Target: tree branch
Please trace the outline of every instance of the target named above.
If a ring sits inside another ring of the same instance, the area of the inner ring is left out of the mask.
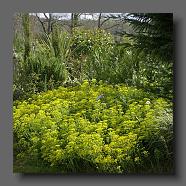
[[[37,14],[36,12],[36,16],[41,24],[43,29],[44,33],[47,33],[44,25],[44,21],[43,23],[40,18]]]
[[[49,19],[47,15],[45,14],[47,13],[43,13],[46,19],[48,20]]]
[[[109,16],[107,19],[103,20],[103,23],[102,21],[101,26],[107,21],[111,18]]]

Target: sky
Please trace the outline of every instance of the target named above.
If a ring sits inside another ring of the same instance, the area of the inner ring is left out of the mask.
[[[83,13],[83,15],[79,16],[83,19],[85,18],[88,19],[97,19],[99,14],[100,13]],[[71,13],[52,13],[55,15],[61,17],[63,17],[63,19],[70,19]],[[44,13],[37,13],[39,17],[44,18],[46,17],[42,14]],[[111,13],[114,14],[121,14],[119,13]],[[94,14],[94,18],[92,15],[89,14]],[[109,13],[103,13],[106,14],[111,14]],[[45,14],[48,16],[48,13]],[[30,14],[34,14],[36,13],[32,13]]]

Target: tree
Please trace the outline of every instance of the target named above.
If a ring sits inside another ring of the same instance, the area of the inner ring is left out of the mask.
[[[112,21],[115,14],[100,13],[99,12],[98,19],[98,28],[99,28],[103,27],[103,26],[105,23],[110,21],[111,19]],[[117,20],[113,21],[115,22],[110,22],[111,25],[107,27],[104,27],[105,28],[103,29],[108,30],[112,28],[120,25],[121,23],[122,22],[118,23]]]
[[[29,13],[26,13],[22,14],[22,21],[24,36],[24,61],[26,61],[29,56],[30,50],[30,26]]]
[[[125,21],[130,23],[134,31],[134,34],[124,33],[133,39],[135,43],[135,44],[132,46],[136,48],[140,51],[142,51],[148,54],[152,54],[155,56],[159,57],[165,61],[169,61],[169,62],[173,60],[173,14],[169,13],[130,13],[125,16]]]
[[[124,33],[131,38],[133,42],[131,45],[132,52],[133,51],[140,56],[143,56],[144,59],[140,58],[140,60],[136,60],[137,67],[135,72],[138,74],[137,78],[141,85],[151,91],[159,94],[162,96],[172,99],[173,85],[173,14],[169,13],[133,13],[125,15],[123,18],[124,21],[129,23],[132,27],[134,32],[132,33]],[[140,80],[140,76],[142,79]]]
[[[43,29],[44,33],[48,35],[52,32],[53,28],[53,25],[58,21],[57,17],[52,14],[53,13],[48,13],[48,16],[47,13],[43,13],[43,17],[45,18],[41,18],[37,13],[35,14],[39,22],[40,22]]]
[[[72,35],[73,33],[74,27],[75,29],[78,25],[79,27],[78,20],[79,22],[79,18],[81,14],[82,13],[71,13],[71,21],[70,30]]]

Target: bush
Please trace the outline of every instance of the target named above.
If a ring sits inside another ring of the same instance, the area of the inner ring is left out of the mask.
[[[34,166],[54,167],[59,172],[82,172],[105,173],[158,173],[165,172],[169,173],[173,170],[172,147],[173,128],[172,115],[172,105],[162,98],[155,98],[154,96],[137,89],[123,85],[107,85],[101,81],[97,83],[95,79],[91,81],[84,81],[82,85],[67,88],[63,87],[33,96],[27,100],[21,102],[19,101],[14,102],[13,114],[14,120],[14,125],[13,129],[14,135],[14,153],[17,161],[24,162],[24,166],[30,163]]]
[[[23,51],[19,51],[17,54],[17,59],[16,64],[14,70],[14,100],[28,98],[31,94],[40,92],[56,88],[60,85],[62,85],[67,81],[68,77],[68,72],[66,67],[68,59],[71,53],[67,51],[70,44],[70,38],[69,40],[66,33],[60,33],[55,37],[58,37],[58,43],[56,44],[53,40],[53,36],[45,36],[45,39],[37,39],[34,44],[34,48],[30,52],[30,54],[26,61],[23,57]],[[60,52],[57,56],[56,47],[54,44],[59,47]]]
[[[87,79],[92,80],[90,79],[94,78],[98,80],[107,80],[111,78],[110,76],[112,75],[114,71],[112,72],[113,68],[113,64],[111,60],[111,56],[113,52],[114,39],[112,35],[103,30],[97,29],[98,30],[93,30],[75,29],[72,40],[73,40],[73,43],[71,49],[74,53],[73,58],[74,60],[72,64],[72,69],[74,69],[75,74],[74,76],[79,79],[82,80]]]

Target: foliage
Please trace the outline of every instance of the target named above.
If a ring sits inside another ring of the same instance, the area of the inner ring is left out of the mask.
[[[20,45],[21,39],[20,35],[16,35],[14,41],[14,46],[16,50],[17,54],[17,58],[16,69],[14,72],[14,99],[27,98],[31,94],[38,92],[45,91],[49,89],[57,87],[67,82],[71,83],[77,81],[81,82],[83,79],[87,78],[92,79],[93,77],[104,80],[108,79],[111,72],[113,68],[110,68],[112,61],[109,62],[111,52],[113,48],[112,45],[113,39],[111,35],[101,30],[94,31],[88,30],[89,31],[75,29],[72,38],[69,33],[61,31],[58,27],[54,27],[53,32],[49,36],[44,34],[34,41],[33,39],[33,46],[29,53],[29,57],[25,60],[23,54],[24,56],[24,50]]]
[[[162,97],[172,99],[173,89],[173,63],[166,63],[164,60],[145,51],[138,52],[139,48],[130,48],[125,46],[139,44],[134,38],[131,42],[128,37],[124,34],[124,44],[119,44],[115,43],[113,35],[101,29],[89,30],[74,28],[73,35],[65,31],[62,31],[60,26],[55,25],[50,35],[43,34],[38,37],[29,38],[32,46],[29,52],[29,56],[25,61],[24,54],[24,47],[20,43],[24,43],[24,39],[18,34],[15,35],[14,42],[14,47],[17,54],[17,61],[14,72],[14,100],[28,98],[31,94],[56,88],[61,85],[75,84],[86,79],[90,80],[94,78],[111,84],[124,83],[130,86],[135,86],[154,93]]]
[[[81,81],[84,79],[90,79],[94,78],[98,80],[105,80],[109,78],[108,75],[111,71],[112,68],[109,66],[112,66],[111,55],[113,50],[113,46],[114,40],[112,35],[100,29],[93,30],[75,29],[73,33],[73,43],[71,48],[75,51],[73,56],[72,67],[72,68],[76,74],[75,77]]]
[[[29,17],[29,13],[24,13],[22,16],[22,21],[24,33],[24,60],[25,60],[29,57],[30,49],[30,26]]]
[[[129,22],[133,29],[134,29],[135,33],[131,34],[127,34],[132,37],[135,42],[134,47],[141,51],[145,52],[146,54],[150,54],[157,57],[161,58],[164,61],[172,62],[173,58],[173,14],[169,13],[131,13],[126,15],[125,21]]]
[[[13,42],[14,50],[13,64],[14,74],[13,94],[14,102],[13,114],[14,118],[13,132],[14,136],[14,170],[21,172],[51,172],[64,173],[71,172],[106,173],[172,173],[174,168],[173,161],[173,112],[171,99],[173,98],[172,20],[172,14],[143,14],[128,14],[126,21],[130,22],[133,27],[132,33],[123,35],[123,43],[114,41],[115,35],[100,29],[90,30],[83,28],[77,28],[76,20],[71,26],[71,32],[62,30],[63,25],[56,22],[50,34],[35,34],[31,32],[29,14],[21,14],[22,26],[22,32],[16,32]],[[126,14],[120,15],[126,18]]]
[[[58,170],[57,172],[121,173],[125,174],[130,173],[170,173],[173,169],[173,159],[172,155],[173,149],[173,135],[172,106],[169,102],[162,98],[157,98],[153,95],[131,87],[120,84],[112,86],[94,79],[90,81],[85,80],[82,85],[71,87],[62,87],[35,95],[24,101],[15,101],[13,111],[14,127],[13,125],[14,141],[14,155],[18,161],[24,162],[25,166],[30,163],[33,166],[41,165],[49,168],[53,167]]]
[[[142,87],[146,90],[156,93],[156,94],[167,98],[172,99],[173,91],[173,62],[174,58],[173,45],[173,14],[169,13],[130,13],[128,14],[120,15],[119,18],[128,23],[133,28],[133,32],[127,33],[123,31],[124,41],[125,41],[124,46],[131,50],[134,57],[133,74],[133,78],[129,78],[133,85],[135,85],[138,87]]]
[[[67,80],[68,76],[68,71],[66,67],[68,60],[70,56],[70,48],[69,50],[71,40],[68,37],[68,33],[61,33],[56,34],[55,39],[53,35],[48,36],[46,35],[41,39],[40,37],[33,43],[34,45],[27,60],[24,60],[23,53],[22,51],[17,50],[17,60],[15,65],[14,76],[14,98],[17,99],[28,98],[31,94],[48,90],[54,88],[58,87],[58,86],[63,84]],[[19,47],[16,41],[15,46]]]

